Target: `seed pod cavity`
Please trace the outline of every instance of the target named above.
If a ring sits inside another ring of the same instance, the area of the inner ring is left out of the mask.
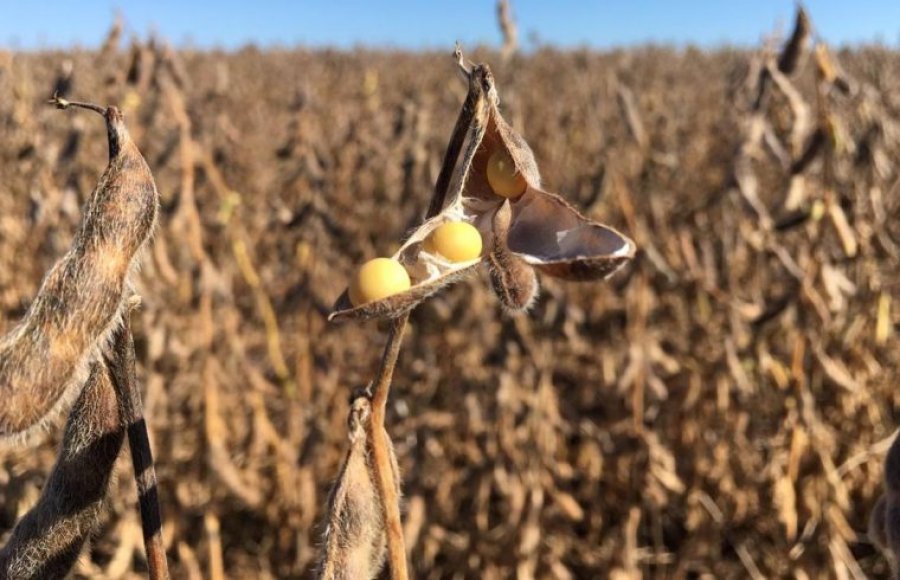
[[[489,178],[491,161],[501,157],[508,159],[514,167],[509,169],[524,181],[524,193],[541,187],[540,173],[532,150],[525,140],[508,124],[499,111],[499,101],[492,74],[486,65],[473,68],[471,82],[476,90],[482,91],[482,105],[476,113],[463,160],[455,172],[450,192],[457,192],[457,196],[464,198],[467,208],[478,214],[488,213],[492,215],[506,198],[515,199],[520,196],[498,194]]]
[[[635,245],[631,240],[611,227],[590,220],[582,215],[563,199],[555,194],[543,192],[528,193],[512,207],[513,215],[508,238],[509,249],[543,273],[566,280],[579,281],[601,280],[609,276],[634,257]]]
[[[474,267],[481,263],[482,257],[462,262],[450,262],[439,254],[428,252],[425,248],[425,240],[436,228],[448,222],[461,221],[470,223],[476,227],[484,240],[485,236],[489,236],[489,225],[464,209],[462,203],[458,201],[434,218],[427,221],[415,230],[392,257],[405,267],[411,279],[411,287],[406,291],[389,296],[383,299],[355,306],[350,299],[349,291],[345,290],[337,300],[328,320],[364,320],[376,318],[395,318],[410,310],[422,301],[447,286],[463,279],[474,271]]]
[[[505,120],[500,113],[492,76],[486,67],[476,67],[471,74],[480,82],[485,98],[484,113],[475,119],[476,130],[472,132],[472,141],[459,172],[459,189],[466,211],[475,215],[475,222],[479,223],[496,214],[507,199],[494,193],[487,178],[488,163],[497,150],[503,151],[515,162],[516,168],[525,179],[526,188],[520,196],[509,199],[511,211],[508,245],[510,252],[545,274],[568,280],[587,281],[605,279],[634,257],[635,245],[630,239],[612,228],[586,218],[560,196],[542,189],[541,179],[532,150],[525,141]]]

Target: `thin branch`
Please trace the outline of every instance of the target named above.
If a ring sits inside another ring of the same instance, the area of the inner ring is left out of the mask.
[[[384,424],[392,377],[399,354],[402,338],[409,316],[408,312],[393,320],[379,371],[373,386],[370,420],[367,425],[367,435],[371,444],[371,450],[373,458],[373,469],[382,507],[386,530],[390,571],[392,580],[408,580],[408,572],[405,545],[399,506],[398,486],[391,457],[390,443],[386,433]]]
[[[48,102],[60,110],[64,110],[70,107],[75,107],[82,108],[94,111],[106,117],[108,109],[104,107],[91,103],[72,101],[62,98],[56,91]]]
[[[137,487],[142,524],[142,528],[150,580],[165,580],[169,578],[167,561],[161,535],[161,514],[159,502],[157,481],[140,392],[135,373],[135,353],[130,321],[131,312],[140,302],[139,297],[132,296],[123,314],[122,328],[115,336],[110,353],[105,354],[106,361],[119,402],[119,412],[122,424],[126,427]]]
[[[453,55],[462,74],[468,79],[471,77],[472,71],[472,66],[471,62],[467,65],[464,58],[461,45],[458,41],[455,46]]]

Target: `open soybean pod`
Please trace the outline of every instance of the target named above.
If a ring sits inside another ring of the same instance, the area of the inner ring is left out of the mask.
[[[508,198],[511,212],[506,244],[511,252],[542,273],[567,280],[598,280],[608,277],[634,256],[635,246],[631,240],[614,229],[586,218],[561,197],[542,188],[541,178],[531,149],[522,137],[505,121],[498,109],[499,100],[490,71],[483,65],[474,69],[472,74],[478,77],[486,98],[483,113],[477,122],[484,127],[474,133],[463,177],[460,197],[479,212],[478,222],[488,226]],[[498,160],[512,159],[515,174],[524,180],[520,195],[498,195],[495,182],[491,178]]]
[[[568,280],[599,280],[609,276],[635,255],[635,244],[627,237],[611,228],[586,218],[558,195],[543,190],[539,170],[531,149],[503,118],[498,109],[499,98],[490,69],[484,64],[468,70],[469,94],[463,109],[471,117],[465,132],[464,156],[454,169],[447,194],[436,216],[428,220],[413,233],[394,256],[410,273],[412,284],[409,290],[369,304],[354,307],[346,293],[339,298],[330,319],[390,317],[399,316],[441,288],[464,277],[482,260],[488,263],[494,288],[504,305],[513,309],[525,308],[532,300],[537,289],[535,279],[526,272],[529,267],[545,274]],[[480,234],[486,254],[467,262],[450,263],[428,251],[427,237],[447,221],[464,221],[475,227]],[[496,219],[501,210],[510,214]],[[503,286],[509,283],[520,284],[514,288]]]
[[[355,319],[362,320],[377,318],[395,318],[414,308],[418,304],[444,287],[464,278],[475,271],[475,267],[482,261],[483,256],[479,255],[467,260],[454,262],[446,259],[428,243],[431,235],[437,230],[449,223],[462,222],[475,226],[482,238],[482,247],[488,247],[485,228],[475,222],[483,212],[476,211],[463,201],[460,186],[460,175],[471,162],[468,152],[465,159],[469,161],[457,166],[455,158],[444,160],[453,166],[445,166],[441,171],[451,177],[444,202],[434,209],[435,215],[427,220],[409,235],[400,248],[392,257],[404,267],[409,275],[411,283],[409,289],[378,300],[359,305],[353,304],[349,287],[337,300],[329,319],[336,321]],[[471,143],[473,132],[478,131],[479,124],[476,118],[484,112],[484,99],[482,89],[473,76],[469,81],[469,93],[456,130],[462,133],[451,138],[451,147],[455,138],[465,139],[465,143]]]

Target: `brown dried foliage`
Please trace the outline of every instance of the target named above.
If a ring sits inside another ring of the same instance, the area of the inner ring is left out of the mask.
[[[545,179],[578,206],[633,235],[641,253],[610,285],[565,285],[549,279],[529,318],[507,317],[481,279],[454,287],[414,312],[388,414],[408,497],[404,529],[413,577],[597,577],[611,574],[726,577],[888,573],[887,564],[865,537],[868,514],[881,491],[884,443],[891,433],[898,369],[897,274],[900,263],[897,118],[900,111],[900,57],[884,50],[834,54],[860,88],[847,96],[828,94],[828,115],[819,120],[814,70],[800,65],[788,81],[812,113],[806,129],[794,132],[796,109],[775,82],[763,110],[753,108],[762,63],[753,53],[637,50],[605,54],[544,51],[516,60],[514,70],[495,68],[505,116],[530,142]],[[312,574],[328,491],[346,451],[347,384],[364,384],[375,367],[368,329],[325,324],[334,297],[363,258],[385,254],[423,214],[462,92],[447,80],[446,55],[245,50],[231,54],[168,51],[142,44],[133,76],[129,54],[72,53],[73,83],[80,94],[113,78],[106,101],[128,104],[129,127],[156,173],[166,215],[139,283],[146,302],[137,322],[139,374],[147,378],[147,414],[157,446],[164,535],[176,577],[226,571],[232,577],[303,577]],[[91,192],[101,142],[93,125],[64,126],[40,105],[56,75],[59,54],[15,55],[0,70],[0,332],[21,316],[45,271],[72,240],[80,203]],[[140,537],[132,513],[133,493],[113,482],[107,526],[76,569],[82,575],[127,574]],[[37,452],[5,451],[0,457],[0,526],[6,528],[35,501],[55,452],[51,440]],[[648,146],[638,146],[616,102],[619,81],[631,91]],[[797,176],[789,171],[813,130],[827,138]],[[755,191],[735,189],[735,174],[755,179]],[[758,140],[745,130],[761,114]]]

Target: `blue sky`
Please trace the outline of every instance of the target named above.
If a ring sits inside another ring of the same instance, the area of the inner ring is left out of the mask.
[[[499,43],[494,0],[416,1],[347,0],[243,1],[192,2],[188,0],[102,0],[58,1],[0,0],[0,47],[32,49],[78,45],[90,47],[99,45],[117,9],[123,14],[129,32],[143,36],[153,29],[177,45],[236,48],[248,43],[261,45],[354,47],[359,46],[447,49],[458,39],[466,45]],[[709,47],[720,44],[757,45],[762,35],[779,25],[788,31],[795,5],[793,0],[620,0],[594,1],[512,0],[523,45],[530,46],[529,39],[538,38],[541,43],[567,47],[584,45],[605,48],[650,42]],[[834,45],[879,41],[894,47],[900,43],[900,0],[808,0],[806,4],[819,34]]]

